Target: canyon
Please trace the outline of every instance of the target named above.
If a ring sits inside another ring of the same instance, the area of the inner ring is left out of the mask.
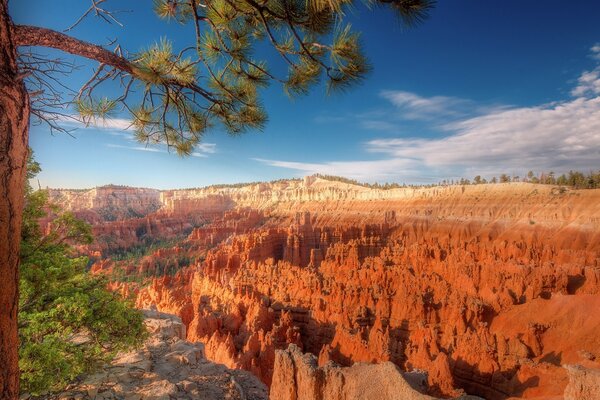
[[[90,273],[107,275],[110,288],[132,298],[137,307],[175,314],[183,321],[188,342],[201,342],[207,359],[230,368],[248,370],[270,388],[271,399],[353,398],[367,389],[363,386],[390,376],[390,390],[417,390],[418,398],[452,398],[473,395],[488,399],[527,398],[600,398],[600,228],[600,189],[578,190],[558,186],[518,183],[377,189],[312,176],[301,179],[264,183],[162,191],[114,186],[85,190],[49,190],[52,201],[91,223],[96,241],[79,249],[90,257]],[[404,381],[392,379],[395,373],[422,377],[418,390]],[[361,372],[369,364],[377,364],[381,369]]]

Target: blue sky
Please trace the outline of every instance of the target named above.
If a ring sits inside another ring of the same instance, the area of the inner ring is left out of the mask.
[[[159,188],[197,187],[210,184],[266,180],[307,175],[317,172],[340,175],[365,181],[421,183],[478,175],[489,176],[505,173],[523,176],[528,170],[562,172],[571,169],[600,169],[600,2],[594,0],[570,2],[567,8],[564,1],[494,1],[455,0],[440,1],[425,24],[409,30],[402,29],[394,16],[384,10],[366,11],[361,6],[347,16],[355,29],[362,31],[365,50],[374,68],[363,83],[342,94],[326,95],[323,87],[315,87],[308,96],[290,100],[275,83],[261,95],[270,117],[265,130],[232,137],[217,129],[208,133],[193,157],[181,158],[161,147],[149,150],[131,140],[125,120],[111,120],[103,127],[81,128],[72,132],[75,138],[64,134],[51,135],[46,125],[32,126],[30,143],[44,171],[39,175],[41,186],[83,188],[111,183]],[[113,1],[112,9],[129,10],[118,15],[125,26],[109,25],[97,18],[88,18],[70,34],[98,44],[117,38],[123,49],[135,52],[167,35],[179,47],[193,42],[193,28],[159,20],[144,1]],[[89,6],[87,1],[63,0],[53,2],[12,0],[11,11],[15,22],[64,30]],[[66,54],[65,59],[74,60],[83,67],[65,81],[74,89],[89,78],[91,63]]]

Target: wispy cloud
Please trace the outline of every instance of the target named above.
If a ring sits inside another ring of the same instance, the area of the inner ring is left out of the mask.
[[[458,119],[488,111],[491,106],[477,106],[473,101],[456,97],[442,96],[425,97],[408,91],[392,90],[384,90],[378,95],[389,102],[388,106],[359,112],[348,113],[342,116],[338,115],[320,115],[313,120],[321,124],[334,124],[347,123],[353,126],[359,126],[365,130],[372,131],[400,132],[407,121],[422,121],[437,122],[450,119]]]
[[[391,179],[415,181],[426,181],[423,177],[434,176],[451,177],[456,176],[493,175],[505,172],[523,174],[528,170],[564,172],[570,169],[598,169],[600,165],[600,89],[600,67],[593,71],[583,73],[572,93],[575,98],[531,107],[498,107],[485,109],[481,107],[478,115],[455,118],[452,110],[462,102],[442,96],[427,98],[404,92],[386,92],[388,97],[396,104],[411,112],[427,115],[434,112],[445,113],[447,121],[437,128],[445,137],[432,139],[422,138],[388,138],[371,140],[364,144],[365,151],[385,156],[382,160],[364,161],[330,161],[319,163],[307,163],[273,160],[257,160],[268,165],[296,170],[303,173],[321,173],[341,175],[369,181]],[[592,47],[592,54],[600,53],[600,45]]]
[[[166,151],[154,147],[134,146],[129,146],[117,144],[109,143],[105,146],[112,148],[126,149],[131,150],[149,152],[161,153],[165,153]]]
[[[201,143],[197,145],[196,145],[195,149],[199,151],[199,152],[211,154],[216,153],[216,144],[214,143]]]
[[[214,143],[201,143],[195,146],[196,151],[191,154],[191,156],[196,157],[205,158],[209,156],[209,154],[213,154],[216,153],[216,144]]]
[[[591,53],[591,57],[595,59],[600,61],[600,42],[592,46],[590,51]]]
[[[65,115],[58,117],[58,123],[67,128],[73,128],[85,130],[86,129],[92,129],[98,131],[102,131],[116,136],[131,137],[131,134],[127,131],[131,130],[132,124],[131,120],[122,118],[101,118],[89,123],[84,122],[79,115],[73,114],[71,115]]]
[[[122,137],[127,139],[131,142],[137,143],[130,131],[133,129],[131,120],[122,118],[110,118],[100,119],[91,123],[85,123],[78,115],[70,115],[61,117],[61,124],[70,127],[82,129],[91,129],[103,131],[109,134]],[[169,151],[165,148],[160,148],[155,145],[142,146],[140,145],[127,145],[107,143],[107,147],[157,153],[166,153]],[[189,155],[204,158],[211,154],[216,153],[216,143],[200,143],[195,146],[195,151]]]
[[[112,148],[116,148],[129,150],[149,152],[156,153],[168,153],[166,146],[160,148],[155,145],[142,146],[114,144],[115,143],[107,143],[106,146]],[[196,151],[189,155],[193,157],[205,158],[209,156],[209,154],[214,154],[216,151],[216,143],[202,143],[196,146]]]
[[[570,101],[535,107],[519,108],[492,113],[448,124],[444,127],[452,135],[439,139],[381,139],[369,141],[366,145],[368,151],[386,154],[393,157],[417,159],[426,167],[442,167],[467,169],[492,168],[499,172],[507,168],[518,170],[530,168],[547,169],[584,168],[596,167],[600,157],[600,97],[590,99],[580,98]]]
[[[254,158],[254,160],[270,166],[296,170],[299,175],[311,175],[317,173],[332,175],[339,175],[349,177],[363,181],[384,180],[390,180],[396,178],[400,175],[408,177],[417,177],[424,180],[430,180],[431,176],[425,176],[423,171],[417,170],[418,164],[408,159],[392,158],[380,160],[366,161],[335,161],[320,163],[310,163],[274,160]]]
[[[590,71],[584,71],[578,79],[576,87],[571,92],[572,95],[576,97],[585,96],[592,96],[600,94],[600,64],[597,67]],[[590,56],[594,59],[600,62],[600,43],[596,43],[590,50]]]
[[[402,117],[406,119],[414,119],[418,120],[429,119],[452,116],[459,116],[464,114],[465,108],[470,105],[470,101],[456,97],[442,96],[425,97],[406,91],[395,91],[388,90],[381,92],[381,96],[391,102],[400,112]]]
[[[578,79],[578,84],[571,92],[572,95],[578,97],[588,95],[595,95],[600,94],[600,68],[596,68],[595,70],[583,72]]]
[[[107,118],[105,119],[101,119],[95,122],[92,126],[98,129],[117,130],[125,131],[132,129],[132,121],[127,119],[117,118]]]

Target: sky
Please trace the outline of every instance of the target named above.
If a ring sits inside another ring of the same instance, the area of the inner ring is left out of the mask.
[[[86,188],[108,184],[118,184],[162,189],[196,187],[213,184],[260,181],[304,176],[316,173],[339,175],[365,182],[431,183],[447,179],[497,176],[502,173],[523,176],[530,170],[561,173],[574,169],[585,171],[600,169],[600,2],[594,0],[571,2],[566,7],[564,1],[491,1],[457,0],[439,1],[428,20],[416,27],[405,30],[394,15],[382,9],[368,10],[359,5],[345,16],[355,30],[362,32],[362,42],[373,69],[362,83],[342,93],[327,95],[323,86],[314,87],[309,95],[291,100],[276,83],[260,94],[270,118],[264,130],[231,137],[218,127],[208,132],[192,156],[182,158],[162,147],[147,147],[133,141],[126,113],[117,115],[96,127],[67,123],[72,133],[51,133],[47,125],[31,125],[30,144],[43,169],[38,178],[42,187]],[[146,0],[109,0],[106,7],[118,11],[123,27],[90,16],[68,34],[100,45],[117,39],[121,47],[134,53],[166,36],[179,48],[193,42],[193,27],[160,20],[153,13]],[[10,7],[15,23],[41,26],[63,31],[89,7],[89,2],[80,0],[12,0]],[[76,62],[81,68],[63,79],[65,84],[76,89],[90,77],[93,62],[63,54],[64,59]],[[277,61],[265,53],[266,60],[276,68]],[[56,54],[42,48],[42,54]]]

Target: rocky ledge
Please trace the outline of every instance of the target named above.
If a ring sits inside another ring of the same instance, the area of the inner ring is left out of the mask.
[[[70,387],[64,392],[50,398],[63,400],[72,399],[108,399],[141,400],[201,399],[208,400],[265,400],[269,397],[266,386],[250,373],[242,370],[231,370],[220,364],[216,364],[207,360],[204,355],[204,345],[185,341],[185,326],[177,316],[144,309],[145,320],[150,336],[141,349],[131,352],[120,354],[107,366],[99,372]]]
[[[420,372],[403,373],[391,361],[378,364],[364,363],[356,363],[350,367],[342,367],[330,361],[323,367],[318,366],[315,355],[303,353],[298,346],[291,344],[286,350],[276,350],[275,355],[275,366],[270,395],[271,400],[434,400],[438,399],[421,393],[426,391],[427,379],[426,373]],[[456,400],[484,400],[479,397],[463,395],[456,398]]]
[[[574,400],[597,399],[600,395],[600,369],[594,368],[587,368],[581,365],[565,365],[569,378],[569,383],[564,392],[564,400]]]

